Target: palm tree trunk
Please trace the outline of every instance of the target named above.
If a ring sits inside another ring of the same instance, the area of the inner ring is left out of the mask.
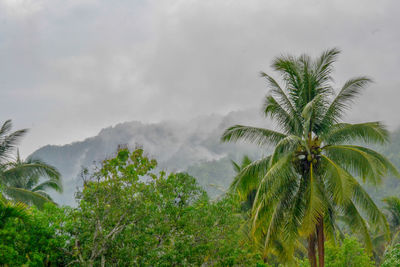
[[[315,249],[316,241],[315,235],[313,232],[308,238],[308,256],[311,267],[317,267],[316,253]]]
[[[318,223],[317,226],[317,235],[318,251],[318,255],[319,267],[324,267],[324,245],[324,240],[325,242],[324,235],[324,231],[323,218],[320,218]]]

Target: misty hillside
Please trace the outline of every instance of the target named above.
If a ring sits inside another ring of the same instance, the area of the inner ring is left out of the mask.
[[[151,156],[157,159],[159,163],[159,169],[170,171],[186,171],[198,179],[199,184],[203,186],[212,197],[219,195],[228,187],[234,175],[231,160],[239,161],[245,153],[254,159],[267,152],[253,146],[245,144],[222,144],[219,139],[224,129],[235,124],[242,124],[269,127],[268,120],[264,119],[257,110],[242,111],[232,112],[224,116],[220,115],[202,116],[187,122],[177,122],[171,121],[147,124],[136,121],[122,123],[101,130],[98,135],[84,140],[61,146],[49,145],[43,147],[34,152],[31,156],[41,159],[57,167],[62,174],[64,187],[64,191],[62,195],[56,193],[52,194],[56,202],[70,205],[74,204],[74,193],[82,181],[79,174],[83,167],[90,167],[113,155],[120,144],[132,148],[140,145]],[[398,195],[397,190],[398,181],[390,177],[381,188],[366,187],[378,203],[384,195]],[[386,155],[400,168],[400,131],[396,131],[393,135],[392,145],[378,149]]]
[[[42,159],[58,168],[63,177],[64,191],[62,195],[54,193],[53,195],[56,202],[64,204],[73,204],[73,195],[81,181],[79,174],[83,167],[89,167],[113,155],[116,151],[119,145],[131,147],[140,146],[151,156],[158,160],[160,169],[171,171],[186,171],[198,178],[200,184],[204,186],[212,196],[219,194],[222,188],[226,188],[233,176],[230,159],[239,160],[245,153],[254,156],[262,154],[260,150],[254,146],[242,144],[221,144],[219,139],[224,129],[234,124],[247,124],[268,127],[267,120],[263,119],[258,110],[248,110],[232,112],[225,116],[219,115],[202,116],[186,122],[177,122],[171,121],[147,124],[136,121],[122,123],[101,130],[98,135],[84,140],[61,146],[47,145],[35,151],[31,156]],[[204,165],[209,166],[204,169]]]

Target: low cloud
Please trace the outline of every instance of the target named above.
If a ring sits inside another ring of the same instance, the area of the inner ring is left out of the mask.
[[[124,121],[139,120],[145,122],[155,122],[163,120],[186,120],[202,114],[220,113],[225,114],[232,110],[259,107],[267,91],[264,81],[257,75],[261,70],[272,74],[269,65],[274,57],[283,53],[308,53],[316,55],[326,48],[339,47],[343,50],[335,74],[338,84],[355,75],[365,74],[373,77],[376,83],[369,88],[349,116],[349,120],[383,120],[393,128],[399,124],[397,99],[399,87],[398,72],[400,68],[399,33],[398,1],[318,1],[314,0],[290,1],[225,1],[173,0],[151,1],[117,1],[3,0],[0,4],[0,81],[2,96],[0,108],[4,120],[12,118],[18,128],[27,127],[32,129],[22,145],[22,152],[26,155],[44,144],[63,144],[96,134],[101,128]]]

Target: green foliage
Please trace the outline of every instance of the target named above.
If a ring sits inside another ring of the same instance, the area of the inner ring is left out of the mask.
[[[371,257],[361,245],[354,237],[346,237],[340,245],[336,245],[332,242],[328,242],[325,249],[325,266],[328,267],[365,267],[374,267],[375,264]],[[306,267],[310,266],[308,260],[305,260],[300,263],[300,267]]]
[[[85,266],[104,264],[123,266],[197,266],[202,265],[225,266],[254,264],[261,259],[250,249],[240,232],[241,216],[234,216],[239,211],[235,201],[228,197],[212,203],[204,192],[196,183],[195,178],[183,173],[167,175],[163,173],[155,174],[151,172],[156,166],[156,161],[145,157],[141,148],[131,152],[124,149],[119,151],[117,157],[104,161],[101,169],[89,176],[84,185],[83,191],[79,193],[79,207],[74,211],[72,227],[63,231],[72,235],[70,251],[74,258],[73,263]]]
[[[6,222],[0,229],[0,265],[17,266],[53,266],[67,264],[66,255],[63,250],[66,246],[69,237],[64,235],[57,231],[57,217],[65,221],[64,210],[57,207],[52,204],[46,204],[42,212],[33,207],[29,211],[28,217],[21,220],[18,218],[9,218]]]
[[[388,249],[384,256],[384,260],[381,266],[384,267],[400,267],[400,244],[396,244],[395,246]]]
[[[27,207],[25,204],[21,203],[13,203],[4,199],[0,197],[0,228],[4,227],[8,220],[13,219],[18,219],[22,221],[26,221],[30,219]]]

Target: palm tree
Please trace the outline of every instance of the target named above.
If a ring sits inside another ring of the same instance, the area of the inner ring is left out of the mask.
[[[24,161],[20,158],[18,151],[16,160],[3,165],[3,169],[1,177],[1,181],[4,185],[4,191],[5,195],[13,199],[30,205],[34,204],[40,208],[47,202],[54,202],[46,190],[51,189],[61,193],[62,189],[60,174],[56,168],[38,159],[29,158]]]
[[[343,123],[342,119],[345,112],[364,88],[371,80],[366,77],[358,77],[348,80],[336,94],[332,84],[333,65],[340,51],[336,49],[329,49],[313,60],[305,54],[299,57],[281,56],[273,61],[272,68],[280,74],[283,82],[283,87],[270,75],[262,73],[268,83],[271,92],[266,96],[263,108],[264,115],[276,121],[280,131],[248,126],[236,125],[226,129],[221,138],[224,142],[240,140],[274,148],[272,154],[250,164],[241,171],[233,188],[244,197],[253,189],[257,190],[252,209],[252,225],[254,237],[265,235],[265,250],[278,251],[282,260],[292,260],[299,238],[306,238],[308,245],[308,257],[312,267],[317,266],[316,248],[317,244],[319,266],[324,266],[324,243],[326,238],[334,238],[337,227],[336,221],[340,218],[354,231],[361,235],[367,248],[373,250],[367,220],[371,224],[379,226],[388,236],[389,230],[385,217],[355,177],[375,185],[380,183],[385,175],[389,173],[400,176],[395,167],[383,156],[371,149],[351,143],[383,144],[389,141],[388,130],[379,122],[371,122],[356,124]],[[285,250],[276,250],[277,242],[285,245]]]
[[[392,244],[390,245],[393,245],[398,242],[398,239],[400,231],[400,198],[392,196],[393,197],[388,197],[383,199],[383,200],[386,204],[385,208],[389,213],[389,218],[390,225],[393,235],[392,240]]]
[[[27,129],[11,132],[12,124],[10,120],[7,120],[0,129],[0,179],[1,193],[7,198],[23,202],[27,204],[34,204],[40,207],[46,202],[52,201],[51,197],[46,192],[47,189],[53,189],[59,192],[62,192],[62,187],[60,178],[60,174],[53,166],[49,165],[44,162],[37,159],[28,158],[27,160],[23,161],[20,157],[18,151],[15,161],[13,158],[17,144],[20,138],[26,133]]]

